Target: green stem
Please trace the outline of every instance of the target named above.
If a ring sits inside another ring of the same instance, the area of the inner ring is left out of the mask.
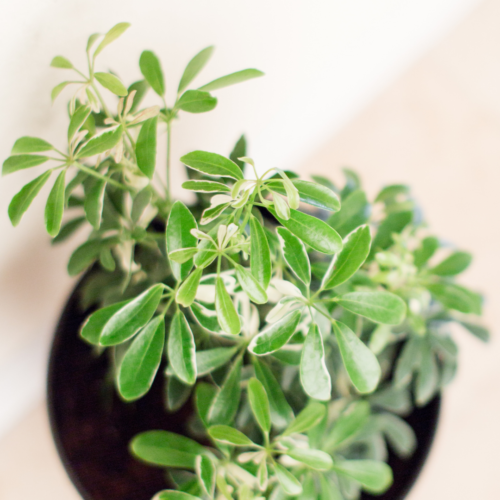
[[[171,150],[171,121],[167,119],[167,137],[166,170],[166,198],[167,204],[169,207],[171,200],[171,191],[170,172]]]
[[[105,181],[110,184],[118,188],[126,191],[130,191],[130,189],[122,184],[109,177],[102,174],[88,167],[77,162],[74,162],[74,165],[79,169],[85,172],[90,175]]]
[[[102,106],[104,111],[108,118],[113,118],[108,108],[94,82],[92,80],[91,85],[92,89],[93,89],[97,96]]]

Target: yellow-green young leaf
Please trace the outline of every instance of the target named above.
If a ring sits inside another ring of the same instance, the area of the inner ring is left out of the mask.
[[[198,455],[196,459],[196,471],[199,482],[203,490],[211,499],[214,497],[215,489],[215,485],[216,469],[211,459],[206,455]]]
[[[19,155],[11,156],[6,159],[3,164],[2,171],[2,175],[6,175],[17,171],[23,169],[34,167],[44,163],[50,159],[45,156],[38,155],[24,154]]]
[[[281,196],[277,194],[273,194],[273,199],[274,209],[276,212],[278,218],[288,221],[290,218],[290,208],[287,202]]]
[[[150,179],[152,179],[154,174],[156,164],[157,142],[157,116],[156,116],[145,121],[142,126],[136,144],[136,150],[137,164],[140,170]]]
[[[245,81],[251,79],[265,75],[264,73],[258,70],[254,69],[245,69],[219,78],[211,82],[200,87],[199,90],[211,91],[216,90]]]
[[[225,425],[230,424],[233,420],[239,407],[241,392],[240,382],[241,380],[241,356],[233,364],[226,377],[222,385],[218,390],[212,400],[207,414],[206,419],[211,425]]]
[[[224,184],[217,182],[213,181],[199,180],[190,180],[192,181],[187,181],[182,184],[182,188],[196,192],[229,192],[232,190]]]
[[[314,469],[318,470],[323,471],[331,469],[333,462],[331,456],[324,452],[319,450],[313,449],[303,449],[297,448],[295,449],[289,450],[285,453],[295,460],[301,462]]]
[[[254,444],[246,435],[234,428],[226,425],[216,425],[208,428],[208,433],[212,439],[228,444],[235,446],[253,446]]]
[[[240,333],[241,327],[240,319],[231,297],[225,287],[223,279],[217,276],[216,285],[215,305],[218,317],[218,321],[221,328],[225,333],[236,335]]]
[[[434,298],[446,307],[452,309],[465,313],[481,314],[482,304],[482,300],[480,295],[456,284],[443,282],[444,283],[438,283],[426,285],[427,289],[430,291]]]
[[[182,284],[178,290],[176,297],[176,302],[180,304],[184,307],[189,307],[194,301],[199,284],[202,274],[203,270],[202,268],[198,268],[190,274]]]
[[[194,255],[198,254],[198,249],[195,247],[191,248],[185,248],[173,251],[174,252],[169,253],[169,257],[172,263],[184,264],[185,263],[192,259]]]
[[[104,199],[104,195],[106,186],[106,180],[96,179],[86,185],[84,205],[85,214],[89,223],[93,226],[95,230],[99,229],[101,223]]]
[[[472,256],[469,252],[458,251],[453,253],[443,261],[434,267],[429,270],[429,272],[435,275],[442,276],[453,276],[458,274],[462,272],[469,267],[472,260]]]
[[[108,45],[118,38],[120,36],[130,27],[130,23],[121,22],[117,24],[110,29],[106,34],[94,53],[94,58]],[[97,37],[98,36],[92,35],[89,39],[87,50],[89,50],[92,45]]]
[[[70,123],[68,127],[68,141],[71,141],[75,135],[80,129],[90,115],[91,109],[89,106],[79,106],[76,110],[71,117]]]
[[[167,224],[166,233],[166,244],[168,254],[180,249],[197,247],[197,238],[190,233],[191,229],[197,229],[197,225],[193,216],[187,207],[181,201],[176,201],[172,207]],[[181,264],[170,261],[172,271],[177,281],[183,281],[188,275],[193,265],[192,258]]]
[[[138,399],[148,392],[152,384],[160,364],[162,355],[165,336],[165,325],[163,316],[159,316],[148,323],[131,344],[124,356],[119,368],[118,377],[118,389],[121,395],[125,400],[130,401]]]
[[[333,427],[322,447],[325,451],[332,452],[337,448],[345,444],[360,432],[368,421],[370,414],[370,404],[366,401],[356,401],[347,407],[335,422]]]
[[[269,400],[263,385],[257,378],[251,378],[248,383],[248,397],[253,414],[259,426],[265,434],[269,434],[271,427],[271,421]]]
[[[73,65],[69,60],[62,56],[55,56],[52,60],[50,66],[57,68],[66,69],[73,69]]]
[[[361,393],[368,393],[373,392],[377,386],[380,378],[381,372],[380,366],[376,357],[373,353],[352,331],[349,327],[342,323],[338,322],[334,322],[333,327],[344,365],[351,381],[356,389]]]
[[[212,176],[219,177],[230,177],[238,180],[243,179],[243,175],[239,167],[229,159],[217,154],[203,151],[194,151],[183,156],[180,160],[187,166],[193,169]]]
[[[237,351],[236,347],[228,348],[230,347],[220,347],[211,349],[199,351],[196,352],[196,361],[198,377],[205,375],[222,366],[229,362]]]
[[[92,156],[103,153],[111,149],[118,144],[122,136],[123,129],[121,125],[113,130],[105,132],[98,136],[92,138],[77,151],[76,157],[83,158]]]
[[[266,293],[252,273],[248,270],[240,265],[236,265],[235,268],[236,272],[236,276],[240,285],[249,298],[254,302],[258,304],[263,304],[267,302],[268,298]]]
[[[150,464],[165,467],[176,467],[181,468],[194,469],[197,455],[206,453],[204,447],[189,438],[171,432],[158,430],[144,432],[134,437],[130,443],[130,450],[137,458]]]
[[[248,347],[249,351],[256,355],[265,355],[273,352],[279,349],[285,345],[295,332],[301,317],[301,311],[297,310],[288,314],[279,321],[270,325],[260,333],[253,338]]]
[[[277,478],[284,492],[288,495],[292,496],[296,496],[302,493],[302,485],[294,475],[283,466],[279,463],[275,463],[274,465]]]
[[[369,226],[360,226],[346,237],[343,242],[343,248],[341,252],[334,256],[322,282],[322,289],[328,289],[333,288],[343,283],[353,276],[365,261],[370,252],[371,238]]]
[[[105,346],[110,346],[119,344],[131,338],[143,327],[148,323],[156,311],[164,289],[163,285],[158,284],[153,286],[129,302],[112,316],[103,328],[100,338],[100,345]]]
[[[188,90],[180,97],[176,104],[176,107],[184,111],[192,113],[201,113],[210,111],[216,107],[217,103],[217,98],[213,97],[210,93],[197,90]]]
[[[300,367],[300,378],[303,389],[311,398],[323,401],[327,401],[331,399],[331,392],[332,388],[330,375],[326,367],[323,340],[318,328],[316,324],[311,324],[309,331],[303,346]]]
[[[311,280],[311,268],[309,258],[305,246],[301,240],[295,236],[287,229],[282,227],[278,227],[277,232],[285,260],[295,274],[304,284],[309,285]]]
[[[390,325],[398,325],[404,320],[406,313],[406,305],[404,301],[396,295],[389,292],[380,292],[353,292],[341,295],[338,299],[338,303],[347,310],[365,317],[375,322]]]
[[[104,87],[109,90],[113,93],[118,96],[127,96],[128,92],[127,88],[123,84],[115,75],[108,73],[98,72],[94,74],[97,81]]]
[[[103,328],[111,317],[130,301],[126,300],[100,309],[89,316],[81,327],[80,335],[84,340],[93,345],[99,345],[99,341]]]
[[[26,136],[18,139],[15,143],[10,154],[14,155],[28,153],[35,153],[47,151],[53,149],[53,146],[45,140],[39,138]]]
[[[292,209],[290,212],[290,219],[285,220],[277,216],[274,211],[270,209],[271,213],[277,218],[281,225],[285,227],[292,233],[312,248],[322,253],[329,254],[338,253],[342,248],[342,240],[338,233],[331,227],[323,221],[317,218]]]
[[[51,99],[53,102],[62,91],[65,87],[71,83],[70,81],[64,81],[66,82],[62,82],[54,87],[51,92]]]
[[[62,170],[57,178],[50,192],[45,208],[45,224],[48,234],[53,237],[57,235],[60,229],[64,210],[65,178],[66,170]]]
[[[250,264],[250,268],[253,275],[264,290],[267,290],[272,275],[270,251],[269,244],[264,229],[256,217],[251,216],[250,221],[250,232],[251,236],[250,241],[251,245]]]
[[[326,412],[326,408],[322,403],[312,402],[302,410],[286,429],[282,436],[291,435],[297,433],[303,433],[319,424],[323,419]]]
[[[192,58],[186,67],[180,81],[178,89],[178,94],[184,91],[187,87],[203,68],[206,64],[210,58],[213,52],[214,48],[213,46],[209,46],[201,51]]]
[[[374,494],[381,494],[389,488],[393,481],[392,470],[386,463],[380,461],[370,460],[347,460],[334,463],[333,468],[337,473],[359,482],[362,486],[364,490]]]
[[[164,95],[165,91],[165,87],[164,78],[160,63],[156,55],[151,51],[146,50],[142,52],[139,62],[141,72],[151,87],[160,97]]]
[[[8,208],[8,214],[12,224],[14,227],[18,225],[23,215],[49,178],[52,172],[51,170],[48,170],[23,187],[12,199]]]
[[[181,491],[171,490],[164,490],[159,492],[154,496],[152,500],[201,500],[200,498],[187,493]]]
[[[194,337],[190,327],[184,315],[181,311],[177,311],[172,320],[169,333],[168,344],[168,357],[170,365],[177,377],[186,384],[191,385],[196,381],[197,374]]]

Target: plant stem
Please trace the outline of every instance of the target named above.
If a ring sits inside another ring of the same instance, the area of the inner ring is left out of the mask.
[[[171,198],[171,192],[170,171],[170,167],[171,145],[171,121],[167,120],[167,137],[166,170],[166,196],[167,206],[170,206]]]
[[[105,181],[110,184],[118,188],[126,191],[130,191],[130,189],[118,182],[113,179],[98,172],[75,161],[74,165],[79,169],[85,172],[90,175]]]

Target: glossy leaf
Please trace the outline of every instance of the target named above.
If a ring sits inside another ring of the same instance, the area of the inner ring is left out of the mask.
[[[481,314],[482,304],[482,300],[480,295],[456,284],[443,282],[443,283],[428,284],[427,289],[432,293],[433,297],[446,307],[452,309],[465,313]]]
[[[238,430],[232,427],[225,425],[216,425],[208,428],[208,433],[212,439],[234,446],[252,446],[254,443],[244,434]]]
[[[370,414],[370,404],[366,401],[355,401],[347,409],[343,411],[334,424],[332,430],[329,434],[323,449],[324,449],[330,452],[342,446],[348,442],[360,432],[368,421]]]
[[[139,62],[141,72],[151,87],[160,97],[164,95],[165,91],[165,87],[164,78],[160,63],[156,55],[151,51],[146,50],[142,52]]]
[[[231,297],[226,289],[222,278],[218,277],[216,281],[216,288],[215,305],[218,317],[218,321],[221,328],[225,333],[236,335],[241,332],[241,326],[240,319]]]
[[[158,316],[150,322],[139,334],[132,343],[125,354],[119,368],[118,377],[118,389],[121,395],[125,400],[130,401],[135,400],[141,397],[149,391],[159,367],[162,355],[165,336],[165,325],[163,316]]]
[[[229,192],[232,190],[224,184],[217,182],[213,181],[199,180],[190,180],[182,184],[182,188],[196,192]]]
[[[266,293],[252,273],[248,270],[242,266],[236,264],[235,268],[238,281],[244,291],[250,299],[252,301],[258,304],[264,304],[267,302],[268,298]]]
[[[174,375],[167,375],[167,409],[173,412],[178,410],[186,403],[190,396],[192,391],[192,386],[186,384],[181,381]]]
[[[396,295],[389,292],[377,292],[353,292],[341,295],[338,299],[338,303],[347,310],[365,317],[375,322],[391,325],[398,325],[404,320],[406,312],[406,305],[404,301]]]
[[[251,216],[250,221],[250,242],[251,246],[250,263],[250,268],[253,275],[264,290],[267,290],[271,277],[272,272],[271,265],[271,258],[269,244],[264,229],[256,217]]]
[[[98,136],[91,138],[82,148],[77,151],[76,158],[83,158],[92,156],[103,153],[111,149],[117,145],[121,138],[123,130],[121,125],[113,130],[105,132]]]
[[[365,261],[368,256],[370,251],[371,239],[370,231],[368,226],[361,226],[352,232],[344,239],[342,251],[333,258],[329,267],[323,279],[322,284],[322,289],[331,289],[345,282],[355,274]]]
[[[3,164],[2,171],[2,175],[6,175],[17,171],[23,169],[34,167],[44,163],[50,159],[45,156],[38,155],[24,154],[19,155],[11,156],[6,159]]]
[[[287,229],[282,227],[277,227],[277,232],[284,258],[288,265],[295,274],[304,284],[309,285],[311,280],[311,268],[309,258],[305,246],[301,240],[295,236]]]
[[[128,92],[127,88],[123,84],[116,76],[110,73],[96,72],[94,75],[97,81],[104,87],[109,90],[113,93],[118,96],[127,96]]]
[[[215,333],[220,333],[220,327],[218,322],[217,315],[216,311],[210,310],[195,302],[191,306],[191,311],[194,317],[199,324],[204,328],[210,332]]]
[[[333,468],[337,473],[355,480],[359,482],[363,487],[367,491],[374,494],[379,494],[384,492],[392,484],[393,478],[391,469],[386,463],[373,460],[345,460],[347,461],[335,462]]]
[[[331,395],[332,387],[330,375],[326,367],[325,359],[325,355],[322,337],[317,326],[313,323],[310,328],[303,346],[300,367],[300,378],[302,386],[307,395],[314,399],[325,401],[331,400]]]
[[[222,204],[212,207],[214,208],[208,208],[202,213],[202,217],[200,221],[200,225],[205,225],[217,219],[224,211],[229,206],[229,202],[224,204]]]
[[[202,500],[198,497],[185,492],[173,490],[164,490],[157,493],[151,500]]]
[[[248,347],[248,350],[254,354],[259,356],[271,353],[279,349],[285,345],[296,331],[301,316],[301,312],[297,310],[288,314],[279,321],[270,325],[253,338]]]
[[[178,89],[178,95],[185,90],[195,77],[196,77],[206,64],[210,58],[213,52],[214,48],[213,46],[209,46],[201,51],[192,58],[186,67],[180,81]]]
[[[420,247],[414,251],[414,262],[417,267],[422,267],[434,254],[439,247],[439,240],[435,237],[430,236],[423,239]]]
[[[271,209],[271,213],[277,218],[281,225],[285,227],[292,233],[313,249],[326,254],[333,254],[339,252],[342,247],[342,239],[335,230],[323,221],[317,218],[292,209],[290,211],[290,219],[285,220],[277,216]]]
[[[104,197],[106,186],[106,180],[94,179],[89,183],[89,187],[85,192],[84,206],[86,218],[96,231],[100,228],[103,209]]]
[[[323,419],[326,412],[326,408],[322,403],[312,402],[302,410],[286,429],[282,436],[288,436],[297,433],[303,433],[319,424]]]
[[[218,154],[202,151],[194,151],[181,157],[180,161],[189,167],[205,174],[217,177],[230,177],[238,180],[243,178],[240,168],[232,161]]]
[[[198,480],[204,491],[210,498],[214,498],[215,486],[216,469],[212,461],[208,456],[204,455],[199,455],[196,459],[196,471]]]
[[[166,244],[168,253],[185,248],[194,248],[197,244],[197,239],[191,233],[191,229],[196,229],[197,225],[193,216],[187,207],[181,201],[176,201],[172,207],[167,224],[166,233]],[[183,281],[188,275],[193,265],[193,261],[189,258],[185,263],[181,264],[170,261],[172,271],[177,281]]]
[[[263,385],[257,378],[251,378],[248,382],[248,397],[251,409],[257,423],[264,433],[268,434],[271,429],[271,420],[269,400]]]
[[[198,253],[198,249],[195,247],[190,248],[186,248],[175,250],[169,254],[170,261],[174,263],[183,264],[189,261]]]
[[[184,111],[191,113],[202,113],[210,111],[217,106],[217,98],[213,97],[210,93],[197,90],[187,90],[179,99],[175,106]]]
[[[99,309],[88,317],[83,324],[80,331],[80,336],[89,343],[95,345],[99,345],[99,340],[103,329],[109,319],[120,309],[130,301],[127,300]]]
[[[237,347],[216,347],[218,348],[209,349],[196,352],[196,361],[198,377],[205,375],[219,368],[229,362],[237,351]]]
[[[169,365],[173,370],[176,376],[186,384],[191,385],[196,381],[197,374],[194,337],[190,327],[184,315],[181,311],[177,311],[172,319],[169,333],[167,350],[168,352]]]
[[[283,490],[286,494],[291,496],[295,496],[299,495],[302,491],[302,485],[294,475],[283,466],[280,464],[275,462],[274,466],[275,468],[276,476]]]
[[[264,73],[258,70],[254,69],[245,69],[219,78],[209,83],[199,87],[199,90],[210,91],[216,90],[232,85],[246,81],[254,78],[259,77],[264,75]]]
[[[121,22],[117,24],[110,29],[106,34],[94,53],[94,58],[108,45],[118,38],[120,36],[130,27],[130,23]]]
[[[312,468],[318,470],[323,471],[331,469],[333,461],[330,455],[322,451],[313,449],[301,448],[295,448],[286,452],[286,454],[295,460],[299,461]]]
[[[103,329],[100,338],[100,345],[105,346],[117,345],[127,340],[132,337],[143,327],[148,323],[158,307],[164,288],[160,283],[150,288],[128,303],[111,317]]]
[[[35,153],[47,151],[52,150],[53,146],[45,140],[39,138],[26,136],[20,138],[15,142],[11,152],[12,155],[31,153]]]
[[[71,117],[69,126],[68,127],[68,141],[70,141],[74,138],[75,134],[79,131],[89,116],[92,109],[88,106],[79,106],[75,111]]]
[[[65,193],[65,180],[66,170],[62,170],[58,176],[49,194],[45,208],[45,224],[48,234],[53,237],[59,233],[60,228],[64,211]]]
[[[462,272],[469,267],[472,260],[472,255],[467,252],[458,251],[453,253],[439,264],[429,270],[429,272],[435,275],[442,276],[453,276],[458,274]]]
[[[381,372],[380,366],[376,357],[372,352],[354,333],[351,329],[344,324],[336,321],[333,325],[335,334],[339,347],[344,365],[351,381],[356,389],[361,393],[369,393],[374,391],[378,384],[380,378]]]
[[[198,268],[192,272],[181,285],[177,292],[176,298],[176,302],[180,304],[184,307],[189,307],[194,301],[201,277],[203,272],[203,268]]]

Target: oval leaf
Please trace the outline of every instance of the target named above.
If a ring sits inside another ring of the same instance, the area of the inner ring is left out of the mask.
[[[333,462],[331,456],[324,452],[319,450],[311,449],[302,449],[298,448],[296,449],[289,450],[285,453],[295,460],[303,463],[314,469],[322,471],[328,470],[332,468]]]
[[[160,97],[164,95],[165,91],[165,87],[163,74],[160,63],[156,55],[151,51],[142,51],[139,62],[141,72],[151,87]]]
[[[236,265],[235,268],[236,272],[236,276],[240,285],[249,298],[254,302],[258,304],[264,304],[269,300],[266,293],[257,280],[250,271],[239,265]]]
[[[136,144],[136,150],[137,164],[140,170],[150,179],[152,180],[156,164],[157,140],[157,116],[156,116],[145,121],[142,126]]]
[[[75,135],[80,129],[90,115],[91,109],[89,106],[79,106],[76,110],[71,117],[70,123],[68,127],[68,141],[71,141]]]
[[[233,420],[239,407],[241,391],[240,383],[241,379],[241,356],[234,363],[226,376],[222,385],[215,395],[212,401],[208,412],[207,419],[211,424],[225,425],[230,424]]]
[[[319,424],[324,418],[326,411],[326,407],[320,403],[314,402],[307,405],[289,425],[283,434],[283,437],[297,433],[303,433]]]
[[[184,164],[193,169],[212,176],[221,177],[230,177],[238,180],[243,179],[243,175],[239,167],[232,161],[218,154],[202,151],[196,151],[186,154],[180,159]]]
[[[185,189],[190,190],[196,192],[229,192],[232,190],[224,184],[217,182],[213,181],[197,180],[192,180],[183,183],[182,186]]]
[[[230,427],[226,425],[216,425],[208,428],[208,433],[212,439],[234,446],[250,446],[255,445],[246,435],[234,428]]]
[[[52,60],[50,66],[53,67],[63,69],[73,69],[73,65],[69,60],[62,56],[55,56]]]
[[[91,139],[77,152],[76,157],[83,158],[92,156],[103,153],[111,149],[117,145],[121,138],[123,130],[122,126],[120,126],[115,129],[104,133]]]
[[[109,319],[120,309],[130,301],[123,301],[100,309],[89,316],[81,327],[80,336],[86,341],[94,345],[99,345],[99,340],[103,329]]]
[[[311,268],[309,258],[305,246],[302,241],[295,236],[288,230],[282,227],[278,227],[277,232],[285,260],[295,274],[304,284],[309,285],[311,280]]]
[[[231,297],[226,289],[222,278],[218,277],[216,281],[216,288],[215,305],[218,317],[218,321],[221,328],[225,333],[236,335],[240,333],[241,327],[240,319]]]
[[[3,164],[2,171],[2,175],[6,175],[17,171],[23,169],[34,167],[44,163],[50,159],[45,156],[38,155],[22,154],[8,157]]]
[[[180,81],[178,89],[178,94],[184,91],[187,87],[203,68],[206,64],[210,58],[213,52],[214,48],[213,46],[209,46],[201,51],[192,58],[186,67]]]
[[[331,452],[344,444],[354,437],[357,433],[361,431],[367,422],[370,416],[370,404],[366,401],[356,401],[350,405],[342,413],[335,423],[325,443],[323,443],[323,448],[329,452]]]
[[[250,268],[253,275],[264,290],[267,290],[272,274],[270,248],[264,229],[256,217],[251,216],[250,221],[250,242],[251,246],[250,261]]]
[[[380,494],[387,490],[393,481],[392,470],[386,463],[373,460],[348,460],[334,463],[333,468],[337,473],[357,481],[362,485],[364,489],[371,493]]]
[[[181,311],[177,311],[172,320],[169,333],[168,344],[168,357],[170,365],[176,375],[180,380],[189,385],[194,384],[197,376],[195,350],[195,344],[193,334],[189,325],[184,315]]]
[[[433,296],[447,308],[452,309],[465,313],[481,314],[482,304],[482,300],[480,295],[456,284],[443,282],[443,283],[430,284],[426,286]]]
[[[292,496],[296,496],[302,493],[302,488],[301,484],[295,476],[283,466],[278,463],[274,463],[277,478],[284,492],[288,495]]]
[[[47,151],[52,150],[53,146],[46,141],[42,139],[34,137],[27,137],[22,137],[16,141],[12,149],[11,154],[13,155],[27,153],[35,153]]]
[[[60,229],[64,210],[65,194],[65,180],[66,170],[62,170],[57,178],[50,192],[45,209],[45,223],[48,234],[53,237],[57,235]]]
[[[104,200],[104,197],[106,185],[106,181],[99,179],[91,179],[93,180],[86,185],[90,186],[85,191],[85,195],[84,206],[86,218],[94,228],[95,230],[99,229],[101,223]]]
[[[210,111],[216,107],[217,103],[217,99],[207,92],[196,90],[188,90],[180,97],[175,106],[184,111],[192,113],[201,113]]]
[[[130,23],[123,22],[117,24],[110,29],[106,34],[94,53],[94,58],[108,45],[118,38],[120,36],[130,27]],[[89,39],[88,50],[94,42],[96,38],[93,34]]]
[[[127,88],[123,84],[115,75],[108,73],[98,72],[94,74],[97,81],[104,87],[109,90],[113,93],[118,96],[127,96],[128,92]]]
[[[184,307],[189,307],[194,301],[199,284],[202,274],[203,270],[202,268],[198,268],[191,273],[178,290],[176,297],[176,302],[180,304]]]
[[[204,491],[210,498],[214,498],[215,486],[216,469],[212,461],[208,456],[204,455],[198,455],[196,462],[196,471],[198,478],[198,480]]]
[[[467,252],[459,251],[453,253],[443,261],[434,267],[429,270],[429,272],[435,275],[442,276],[453,276],[458,274],[462,272],[469,267],[472,260],[472,255]]]
[[[268,434],[271,429],[271,421],[269,400],[263,385],[257,378],[251,378],[248,383],[248,397],[253,414],[259,426],[264,433]]]
[[[247,80],[263,76],[265,74],[259,70],[253,69],[245,69],[219,78],[199,88],[200,90],[211,91],[215,90],[246,81]]]
[[[222,366],[229,362],[237,351],[237,348],[221,347],[210,349],[196,352],[196,361],[198,377],[205,375]]]

